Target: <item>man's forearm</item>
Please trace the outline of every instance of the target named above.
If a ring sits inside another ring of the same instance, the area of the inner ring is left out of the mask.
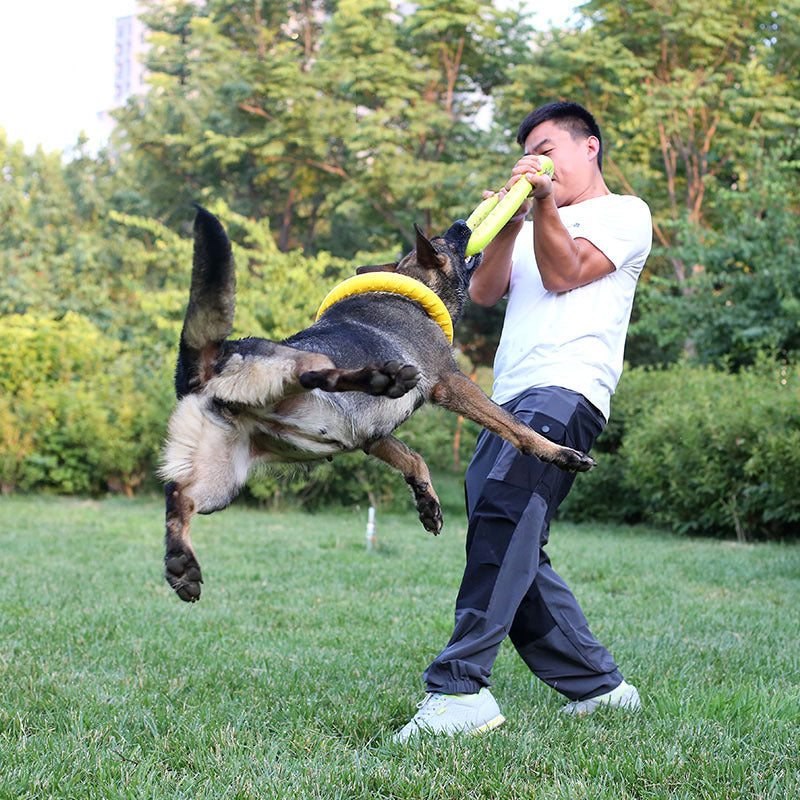
[[[523,219],[508,222],[485,249],[481,264],[472,276],[469,288],[469,293],[472,300],[480,305],[491,306],[498,302],[507,292],[509,285],[514,244],[523,224]]]
[[[534,219],[534,252],[544,288],[550,291],[566,291],[574,286],[581,270],[578,248],[574,240],[563,224],[554,201],[553,194],[540,198],[536,198],[533,205]]]

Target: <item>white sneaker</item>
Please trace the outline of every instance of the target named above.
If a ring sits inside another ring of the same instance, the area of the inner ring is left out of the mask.
[[[418,706],[419,710],[411,720],[393,736],[393,742],[405,742],[413,736],[421,734],[438,734],[452,736],[458,733],[475,734],[487,732],[501,725],[505,720],[488,688],[484,687],[477,693],[452,695],[454,694],[428,693],[426,697]]]
[[[576,715],[585,715],[593,712],[601,706],[606,706],[633,711],[639,710],[641,706],[639,694],[637,689],[623,680],[616,688],[608,692],[586,700],[570,702],[561,709],[560,713]]]

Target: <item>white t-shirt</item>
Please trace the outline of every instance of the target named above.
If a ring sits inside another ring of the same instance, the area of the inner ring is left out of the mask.
[[[559,208],[560,218],[574,239],[585,238],[606,255],[615,267],[615,271],[587,285],[565,292],[552,292],[544,289],[533,250],[533,222],[526,221],[514,245],[507,307],[501,339],[495,357],[493,399],[498,403],[505,403],[531,387],[558,386],[580,392],[609,419],[610,401],[622,371],[624,347],[636,283],[652,245],[652,223],[648,205],[636,196],[609,194]]]

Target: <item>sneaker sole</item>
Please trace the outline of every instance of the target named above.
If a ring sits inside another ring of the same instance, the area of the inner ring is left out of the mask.
[[[486,733],[502,725],[505,721],[505,717],[501,714],[480,726],[467,731],[471,734],[476,735]]]

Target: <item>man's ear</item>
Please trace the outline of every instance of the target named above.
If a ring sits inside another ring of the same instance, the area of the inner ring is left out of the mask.
[[[357,275],[376,272],[395,272],[398,262],[392,262],[383,264],[359,266],[356,270]]]
[[[441,269],[443,266],[438,254],[419,226],[415,222],[414,226],[416,234],[416,252],[418,264],[429,269]]]

